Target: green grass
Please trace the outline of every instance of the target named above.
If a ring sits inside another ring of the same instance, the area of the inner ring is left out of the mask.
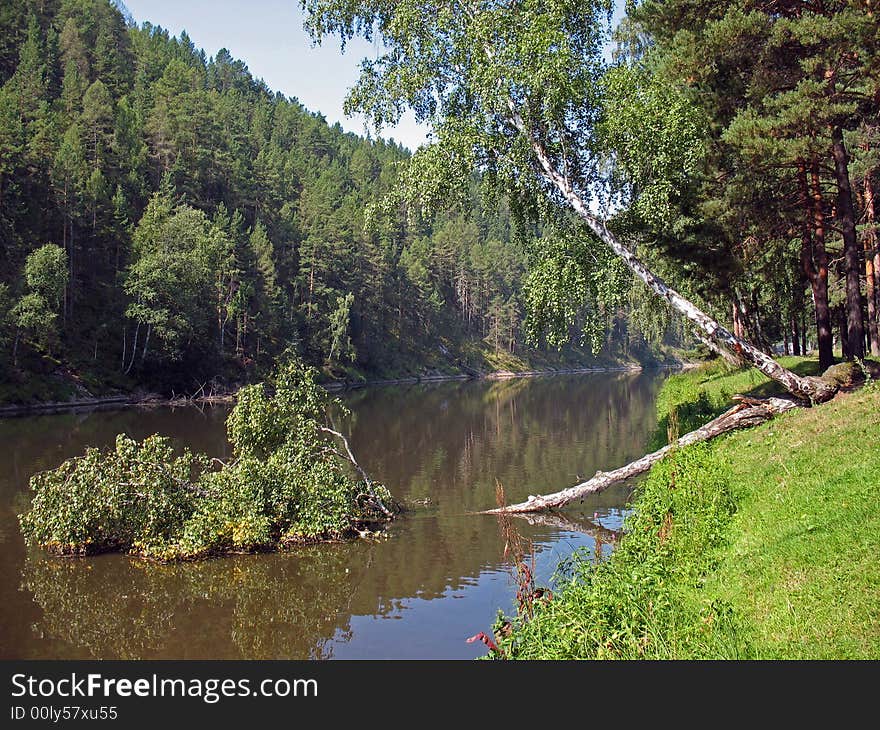
[[[781,386],[754,368],[736,369],[729,366],[722,360],[714,360],[687,371],[670,376],[665,383],[662,391],[658,398],[658,411],[664,412],[671,405],[692,401],[701,392],[705,392],[711,400],[724,408],[732,404],[731,395],[748,392],[758,396],[776,395],[784,392]],[[818,364],[817,360],[796,356],[784,356],[776,360],[784,367],[802,376],[818,374]]]
[[[507,654],[516,658],[725,659],[875,659],[880,657],[880,614],[876,607],[880,586],[880,462],[880,386],[876,382],[819,407],[791,412],[753,430],[731,433],[712,442],[678,450],[656,466],[637,492],[625,537],[611,556],[597,564],[588,555],[577,555],[563,567],[566,577],[554,598],[529,621],[516,621],[513,635],[502,642]],[[735,392],[768,386],[747,373],[685,372],[663,395],[667,403],[684,404],[683,393],[718,404]],[[815,366],[807,362],[787,363],[805,371]]]
[[[771,380],[755,368],[733,369],[722,360],[715,360],[688,371],[670,376],[665,382],[657,399],[658,428],[650,445],[651,451],[666,444],[671,435],[682,435],[702,426],[735,404],[732,396],[746,393],[759,397],[784,394],[784,390],[777,382]],[[819,374],[817,360],[794,356],[787,356],[777,359],[783,366],[802,376]]]
[[[707,582],[706,591],[736,605],[750,627],[756,655],[762,658],[800,658],[805,659],[880,658],[880,612],[876,609],[880,587],[880,487],[880,388],[876,384],[863,391],[843,396],[824,406],[796,413],[764,426],[755,432],[738,434],[718,446],[718,456],[726,461],[731,489],[738,495],[739,509],[730,526],[730,543],[723,563]]]

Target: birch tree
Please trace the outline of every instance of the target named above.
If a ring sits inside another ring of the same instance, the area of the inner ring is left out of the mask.
[[[602,53],[610,30],[611,3],[607,0],[411,0],[299,0],[307,15],[306,27],[317,43],[334,34],[343,45],[357,35],[376,42],[376,57],[361,61],[361,76],[346,98],[346,111],[364,113],[377,129],[397,123],[406,109],[432,128],[431,144],[419,148],[404,178],[404,195],[411,206],[427,208],[465,193],[467,176],[477,169],[507,194],[520,211],[554,219],[566,210],[652,291],[691,323],[700,335],[724,350],[732,351],[801,399],[819,403],[832,397],[836,389],[817,380],[798,376],[728,329],[665,282],[608,228],[609,150],[602,146],[601,124],[605,113],[602,81],[608,67]]]

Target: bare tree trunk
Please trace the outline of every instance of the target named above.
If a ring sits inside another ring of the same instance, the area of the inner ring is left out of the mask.
[[[313,256],[310,267],[307,312],[307,319],[311,320],[312,314],[312,301],[314,285],[314,270],[315,266],[314,261],[315,252],[313,251],[312,257]]]
[[[526,136],[539,163],[543,177],[558,190],[566,201],[594,234],[609,247],[627,266],[639,278],[657,295],[676,311],[684,316],[718,346],[733,351],[770,378],[778,382],[794,396],[812,402],[823,402],[833,397],[837,388],[817,379],[803,378],[784,368],[749,342],[735,336],[714,319],[699,309],[652,272],[625,246],[609,231],[605,223],[594,215],[566,177],[554,167],[542,145],[530,134],[521,117],[511,103],[512,119],[519,130]]]
[[[802,406],[797,401],[778,398],[770,398],[763,401],[747,399],[704,426],[683,436],[676,441],[611,472],[598,471],[590,480],[549,495],[530,495],[527,501],[505,507],[504,511],[510,513],[526,513],[561,508],[570,503],[645,473],[673,449],[708,440],[730,431],[757,425],[779,414]],[[494,509],[483,512],[487,514],[500,513],[502,509]]]
[[[850,344],[848,334],[848,327],[847,308],[845,303],[841,303],[838,312],[840,335],[841,353],[843,359],[852,359],[852,354],[849,348]]]
[[[63,249],[68,255],[68,276],[64,286],[63,294],[62,315],[62,322],[66,325],[67,317],[67,306],[69,295],[69,289],[71,276],[72,272],[71,267],[72,256],[68,251],[68,243],[67,234],[68,228],[67,219],[68,215],[67,210],[67,182],[65,179],[64,191],[63,195],[65,203],[65,211],[62,217],[62,229]]]
[[[849,158],[843,137],[843,132],[839,126],[835,126],[832,132],[832,146],[838,190],[837,203],[837,217],[843,237],[846,281],[847,358],[863,359],[865,355],[865,338],[860,283],[861,266],[859,249],[855,226],[855,215],[851,187],[848,170]]]
[[[342,433],[326,427],[320,427],[321,431],[331,434],[341,440],[345,450],[345,455],[362,478],[362,482],[364,487],[373,501],[375,506],[388,518],[393,517],[392,513],[383,503],[373,488],[374,482],[356,460],[347,440]]]
[[[128,367],[125,371],[126,376],[130,371],[134,363],[137,347],[140,324],[139,321],[136,327],[132,348],[132,352]]]
[[[141,355],[141,364],[144,363],[147,352],[148,344],[151,332],[151,325],[149,325],[147,330]]]
[[[817,346],[819,353],[819,368],[822,372],[833,364],[833,335],[831,327],[831,317],[828,302],[828,258],[825,246],[824,211],[817,163],[813,163],[811,174],[812,191],[808,189],[808,183],[805,168],[801,168],[803,203],[808,215],[812,220],[812,231],[809,222],[805,221],[802,242],[801,256],[802,268],[810,282],[816,318]]]
[[[731,305],[732,312],[733,332],[735,337],[744,338],[744,330],[739,307],[737,305],[736,294]]]
[[[72,219],[70,222],[70,241],[69,274],[68,278],[69,296],[67,301],[68,305],[68,317],[73,321],[74,311],[74,297],[75,275],[76,248],[75,241],[75,231]]]
[[[801,319],[801,341],[802,353],[805,357],[809,354],[807,333],[806,318],[802,312]]]
[[[866,226],[863,242],[864,249],[868,318],[868,329],[871,355],[880,356],[880,310],[880,292],[877,285],[880,273],[876,265],[880,260],[880,251],[877,251],[878,241],[875,227],[875,196],[870,173],[866,174],[864,182],[864,193]]]

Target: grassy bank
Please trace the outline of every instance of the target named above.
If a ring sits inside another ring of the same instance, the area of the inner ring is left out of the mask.
[[[596,565],[591,555],[576,556],[566,567],[566,581],[552,601],[541,605],[533,620],[520,624],[501,647],[516,658],[563,658],[684,659],[688,658],[863,659],[880,657],[880,617],[875,606],[880,587],[880,503],[880,384],[875,382],[820,407],[789,413],[753,430],[730,434],[713,442],[680,450],[656,466],[638,490],[624,539],[611,556]],[[731,394],[748,390],[766,392],[772,388],[756,373],[715,369],[696,370],[671,377],[657,405],[661,420],[678,411],[680,432],[727,405]],[[805,374],[816,367],[812,362],[788,360],[786,364]]]

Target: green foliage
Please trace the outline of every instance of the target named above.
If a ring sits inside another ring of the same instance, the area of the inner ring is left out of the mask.
[[[528,314],[526,328],[531,341],[538,342],[542,336],[553,346],[560,347],[575,337],[588,340],[594,355],[601,349],[608,324],[622,302],[632,278],[621,262],[604,246],[591,237],[572,238],[559,233],[558,237],[546,236],[535,246],[534,261],[526,277],[526,305]]]
[[[877,96],[878,25],[868,6],[861,3],[828,3],[806,9],[793,4],[674,0],[645,0],[627,5],[627,17],[616,34],[621,44],[617,67],[609,76],[611,136],[621,165],[636,195],[627,213],[633,220],[635,237],[661,251],[677,270],[673,278],[700,295],[718,319],[729,319],[732,305],[739,308],[746,338],[769,352],[772,343],[801,338],[811,329],[830,365],[832,323],[824,312],[840,277],[864,277],[864,266],[851,257],[845,267],[828,267],[844,243],[838,234],[847,228],[842,219],[853,213],[835,197],[843,185],[854,189],[855,220],[871,218],[870,189],[877,186]],[[845,171],[835,165],[832,136],[841,136],[849,158]],[[852,300],[850,316],[863,319],[862,304]],[[873,246],[865,235],[864,249]]]
[[[577,554],[563,567],[561,585],[550,602],[538,603],[532,620],[516,619],[511,637],[502,641],[501,647],[510,658],[589,659],[745,658],[751,649],[741,638],[735,617],[723,603],[712,604],[694,600],[694,594],[718,564],[719,555],[728,540],[728,526],[737,506],[725,470],[713,462],[711,447],[702,444],[673,453],[654,468],[645,483],[638,488],[633,510],[625,523],[625,536],[608,560],[594,561],[586,554]]]
[[[655,232],[674,228],[679,210],[676,204],[703,162],[707,121],[685,91],[638,66],[619,65],[611,68],[602,80],[605,98],[604,114],[599,130],[604,146],[614,162],[613,171],[618,195],[623,205],[645,225]]]
[[[34,495],[31,510],[19,517],[26,540],[56,554],[89,554],[107,551],[122,551],[159,560],[192,559],[231,552],[277,549],[297,543],[348,538],[359,533],[365,526],[389,520],[391,499],[386,487],[352,475],[352,466],[336,438],[323,424],[331,405],[338,406],[315,381],[315,371],[295,361],[279,369],[270,397],[261,383],[243,388],[226,424],[235,459],[219,468],[203,456],[185,450],[178,456],[169,439],[154,434],[140,443],[120,434],[114,450],[104,453],[90,448],[84,456],[65,461],[59,468],[35,475],[30,485]]]
[[[23,296],[14,307],[11,314],[16,325],[19,329],[32,335],[37,343],[44,347],[48,344],[50,333],[54,332],[57,315],[48,305],[45,299],[37,293],[30,293]]]
[[[145,552],[168,544],[191,513],[199,476],[208,466],[207,460],[186,452],[177,457],[168,438],[152,436],[139,443],[123,435],[118,435],[115,449],[104,453],[96,449],[88,449],[84,456],[66,461],[55,470],[39,473],[32,478],[31,485],[34,496],[31,510],[21,517],[22,532],[27,540],[57,554],[88,554],[113,550]]]
[[[336,308],[330,316],[330,337],[331,345],[328,358],[331,362],[347,360],[354,362],[357,357],[350,335],[350,322],[352,306],[354,302],[354,295],[350,292],[343,297],[339,297]]]
[[[623,329],[634,338],[654,333],[625,325],[615,332],[615,319],[634,284],[625,264],[636,270],[649,256],[634,257],[637,244],[649,243],[632,229],[651,224],[677,239],[696,223],[680,213],[680,205],[690,201],[690,186],[704,167],[707,118],[683,83],[663,79],[638,66],[611,66],[604,58],[612,6],[603,0],[480,4],[463,11],[454,3],[429,3],[419,0],[396,3],[373,3],[356,0],[301,0],[308,17],[306,25],[316,42],[335,34],[343,45],[356,35],[382,42],[383,53],[361,62],[361,76],[347,98],[347,109],[365,114],[378,129],[397,121],[406,108],[432,127],[432,144],[420,146],[400,178],[389,203],[406,209],[411,216],[430,215],[445,207],[467,205],[467,180],[478,173],[487,189],[508,203],[515,226],[532,245],[531,270],[524,283],[527,342],[557,345],[576,339],[588,343],[595,354]],[[693,277],[698,282],[708,262],[699,261]],[[498,300],[492,299],[490,320],[497,320]],[[681,314],[690,309],[663,295]],[[665,288],[659,283],[650,289],[658,294]],[[581,239],[596,237],[591,245]]]
[[[28,287],[32,293],[43,299],[50,308],[54,309],[59,306],[65,287],[68,282],[68,273],[67,256],[63,249],[53,244],[46,244],[29,254],[25,266],[25,279]]]
[[[410,152],[391,141],[359,139],[267,88],[225,51],[210,60],[184,34],[176,39],[155,25],[129,26],[108,0],[85,0],[81,3],[48,4],[33,18],[21,8],[8,16],[10,34],[0,49],[7,73],[0,78],[0,229],[4,243],[0,280],[18,301],[25,293],[19,283],[25,258],[48,239],[64,244],[71,274],[52,352],[71,370],[106,385],[121,373],[129,383],[177,393],[212,379],[229,386],[263,377],[291,343],[308,362],[363,376],[414,368],[441,367],[464,360],[471,344],[485,340],[508,352],[524,348],[522,283],[526,256],[513,246],[512,213],[491,194],[480,200],[481,181],[471,174],[459,178],[463,212],[450,213],[447,199],[430,215],[411,215],[386,196],[409,165]],[[45,349],[39,338],[25,332],[20,342],[22,376],[34,367],[29,351]],[[42,314],[29,301],[26,321],[35,322]],[[450,354],[437,357],[438,339]]]
[[[556,219],[530,171],[528,150],[511,142],[493,114],[506,108],[496,79],[509,75],[527,120],[590,130],[599,117],[598,79],[606,3],[527,3],[525,23],[515,7],[487,9],[470,29],[456,13],[408,1],[381,30],[400,40],[417,31],[430,58],[382,59],[373,68],[380,92],[418,95],[426,114],[447,118],[435,144],[414,154],[392,141],[359,138],[266,87],[225,50],[210,58],[183,33],[179,38],[152,24],[129,25],[110,0],[79,0],[0,12],[0,24],[10,32],[0,40],[0,279],[16,303],[27,294],[21,275],[27,256],[51,240],[67,251],[70,276],[49,349],[65,368],[101,389],[139,386],[159,392],[191,393],[206,381],[228,389],[264,378],[287,347],[333,376],[387,377],[482,365],[482,353],[534,361],[546,356],[546,338],[527,339],[525,275],[569,222]],[[607,278],[592,271],[607,264],[602,257],[585,274],[588,291],[577,293],[568,339],[557,331],[549,338],[581,356],[579,327],[596,327],[586,337],[612,359],[630,344],[622,326],[606,339],[598,329],[624,320],[623,310],[596,296],[604,285],[629,287],[613,270]],[[456,58],[475,71],[468,82],[493,112],[487,116],[474,106],[478,97],[450,86],[436,100],[426,82]],[[551,151],[574,153],[570,171],[593,170],[594,143],[552,132]],[[47,342],[24,330],[18,339],[18,376],[35,378]],[[495,36],[505,51],[497,64],[484,64],[465,47]],[[406,99],[390,102],[382,117],[390,121]],[[534,110],[523,98],[539,92]],[[383,100],[364,91],[364,104]],[[538,213],[549,213],[541,226],[534,224]],[[535,294],[547,306],[557,298]],[[431,37],[439,27],[451,34]]]
[[[69,278],[67,253],[55,244],[47,244],[32,252],[27,258],[24,269],[24,277],[28,290],[18,301],[7,316],[17,329],[14,358],[17,357],[18,340],[22,334],[30,340],[32,344],[43,349],[48,349],[57,335],[58,312]]]
[[[754,429],[731,433],[716,440],[676,450],[654,467],[635,493],[623,536],[611,556],[599,561],[580,553],[560,565],[553,600],[539,604],[533,620],[514,619],[514,632],[501,643],[508,657],[528,659],[850,659],[876,656],[880,636],[875,607],[880,578],[875,557],[878,546],[878,456],[874,436],[880,423],[880,391],[873,383],[823,406],[791,412]],[[725,394],[766,389],[768,382],[761,374],[714,365],[669,378],[660,394],[658,412],[665,413],[672,403],[688,412],[730,403]],[[787,359],[786,365],[805,375],[815,371],[815,361]]]

